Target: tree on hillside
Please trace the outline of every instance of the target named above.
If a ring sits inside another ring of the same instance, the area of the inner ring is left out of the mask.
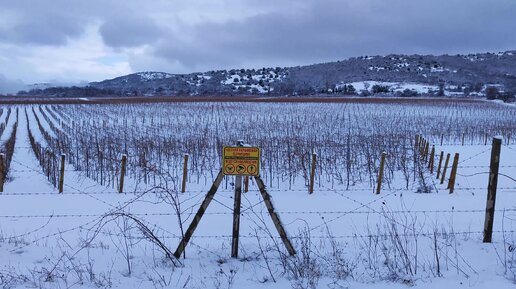
[[[472,88],[472,90],[476,92],[480,92],[482,89],[483,88],[483,84],[479,82],[478,82],[474,84]]]
[[[516,101],[516,92],[512,91],[506,91],[501,95],[501,99],[505,102],[511,103],[515,103]]]
[[[486,98],[490,100],[493,100],[498,98],[499,96],[499,92],[498,88],[493,86],[490,86],[486,88]]]
[[[351,85],[347,85],[347,91],[346,89],[347,94],[356,94],[356,90],[354,86],[350,84]]]
[[[414,97],[418,95],[418,92],[416,90],[412,90],[407,88],[408,89],[403,90],[400,94],[401,97]]]
[[[443,96],[445,95],[444,90],[445,86],[445,82],[442,80],[440,80],[438,84],[438,91],[437,96]]]
[[[372,93],[374,94],[383,93],[387,93],[389,92],[389,88],[390,87],[383,85],[376,84],[372,86]]]

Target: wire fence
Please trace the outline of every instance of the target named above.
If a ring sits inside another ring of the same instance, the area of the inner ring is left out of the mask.
[[[80,173],[95,172],[113,172],[120,173],[120,169],[116,170],[105,169],[101,170],[97,169],[65,169],[64,172],[76,172]],[[459,165],[458,168],[489,168],[489,166],[485,165],[477,165],[463,166]],[[15,169],[11,169],[10,172],[15,173],[23,173],[34,172],[34,170],[33,169],[29,170],[29,169],[25,170]],[[516,168],[516,165],[500,165],[499,168]],[[130,171],[130,168],[127,168],[126,171]]]
[[[0,215],[0,219],[48,219],[47,225],[51,219],[76,218],[95,218],[82,224],[37,238],[34,242],[46,239],[77,230],[85,229],[97,223],[103,218],[121,210],[147,194],[159,193],[159,190],[137,190],[121,194],[110,190],[88,192],[66,183],[67,188],[72,190],[60,194],[56,192],[8,192],[0,193],[0,197],[5,196],[18,196],[51,195],[55,196],[74,195],[86,195],[112,208],[105,213],[61,214]],[[367,202],[361,202],[346,193],[371,191],[375,188],[352,188],[348,190],[331,190],[325,187],[323,190],[332,192],[358,205],[355,209],[346,211],[340,210],[333,211],[323,210],[276,211],[281,215],[309,215],[330,216],[332,217],[310,228],[310,232],[319,229],[348,215],[369,214],[378,214],[388,218],[387,214],[481,214],[487,211],[474,209],[464,210],[445,210],[441,209],[433,210],[392,210],[387,212],[373,209],[371,205],[381,201],[397,193],[417,191],[415,189],[399,188],[389,188],[390,192],[377,197]],[[398,236],[413,237],[423,236],[427,237],[435,236],[483,234],[483,231],[423,232],[411,234],[402,234]],[[460,161],[458,168],[490,168],[486,165],[462,165],[491,151],[491,146]],[[99,199],[94,195],[110,195],[131,196],[132,198],[119,205],[112,204],[105,200]],[[307,150],[311,150],[315,147],[319,148],[344,149],[351,144],[345,143],[334,143],[330,144],[320,143],[306,143]],[[353,238],[382,238],[393,237],[388,234],[352,234],[348,235],[332,235],[331,237],[336,239]],[[130,213],[134,216],[141,217],[177,216],[176,212],[154,212],[150,213]],[[35,172],[44,175],[40,168],[31,168],[17,161],[13,160],[28,169],[12,169],[11,173],[31,173]],[[228,235],[194,235],[192,238],[209,239],[232,238]],[[451,146],[478,147],[487,144],[467,144],[460,142],[458,143],[443,143],[441,147]],[[240,213],[248,215],[255,214],[254,208],[264,202],[260,201],[243,209]],[[163,238],[181,238],[177,235],[160,227],[155,224],[151,224],[152,227],[157,228],[169,234]],[[474,191],[479,190],[487,190],[487,187],[458,187],[454,190]],[[267,189],[271,193],[288,191],[290,193],[307,193],[306,190],[295,190]],[[110,172],[108,171],[119,172],[118,170],[84,170],[66,169],[65,172],[93,172],[97,171]],[[231,215],[234,213],[229,211],[223,212],[217,211],[215,212],[205,212],[205,215]],[[15,237],[24,237],[43,230],[43,226]],[[270,238],[270,235],[242,235],[241,238]],[[516,187],[507,186],[497,187],[498,191],[516,191]],[[201,194],[207,192],[198,190],[186,191],[186,194]],[[516,209],[500,209],[495,212],[516,212]],[[233,209],[217,199],[213,200],[227,209]],[[515,233],[511,230],[493,231],[493,233]],[[310,238],[328,238],[328,235],[314,235]],[[29,146],[16,146],[17,149],[33,149]],[[504,165],[499,168],[516,168],[516,165]],[[397,147],[413,150],[414,146],[397,146]],[[516,152],[510,145],[503,145],[510,150]],[[233,193],[230,191],[220,191],[220,193]],[[290,236],[294,239],[304,236]],[[119,234],[111,234],[114,236],[122,236]],[[145,239],[145,237],[133,237],[136,238]],[[78,146],[68,148],[80,148]],[[470,175],[460,175],[466,177]],[[106,232],[102,234],[110,234]]]
[[[21,219],[44,218],[85,218],[106,216],[106,214],[35,214],[33,215],[0,215],[0,218],[9,219]],[[352,214],[383,214],[386,212],[370,211],[277,211],[275,212],[281,215],[319,215]],[[390,214],[433,214],[448,213],[453,214],[457,213],[461,214],[468,213],[484,213],[486,210],[393,210],[387,212]],[[155,212],[151,213],[131,213],[131,215],[143,217],[148,216],[177,216],[177,213],[171,212]],[[204,215],[233,215],[233,212],[205,212]],[[499,209],[494,212],[516,212],[516,209]]]
[[[53,192],[4,192],[0,193],[0,197],[17,196],[36,196],[40,195],[45,196],[57,196],[55,197],[71,195],[114,195],[125,196],[133,194],[150,193],[160,193],[160,191],[151,189],[144,191],[139,190],[135,191],[130,191],[121,193],[116,191],[65,191],[60,194],[57,190]],[[307,190],[272,189],[267,189],[268,192],[273,193],[278,193],[285,192],[292,193],[307,194]],[[338,190],[343,193],[366,192],[370,192],[374,190],[374,188],[357,188],[359,189]],[[458,187],[454,190],[463,191],[470,191],[487,190],[487,187]],[[412,189],[398,188],[392,188],[387,191],[404,192],[417,192],[416,188]],[[516,192],[516,187],[498,187],[496,191]],[[204,194],[208,191],[198,190],[187,190],[184,194]],[[217,193],[233,193],[233,191],[221,190]],[[326,192],[326,189],[322,190]]]
[[[349,235],[310,235],[309,238],[318,239],[364,239],[375,238],[393,238],[393,234],[353,234]],[[454,232],[425,232],[410,234],[396,234],[396,237],[433,237],[435,236],[446,237],[458,235],[472,235],[483,234],[483,231],[458,231]],[[231,239],[233,235],[194,235],[191,239]],[[268,238],[281,239],[281,237],[262,234],[260,235],[255,235],[251,234],[249,235],[242,235],[238,238],[249,238],[256,239],[254,238],[266,239]],[[516,231],[512,230],[503,231],[499,230],[497,231],[493,231],[493,233],[503,234],[516,233]],[[180,240],[182,236],[162,236],[166,239],[175,239]],[[290,239],[304,239],[308,236],[289,236]],[[129,237],[129,239],[140,240],[147,239],[144,237]],[[104,235],[108,235],[122,237],[122,235],[118,234],[103,233]]]
[[[451,209],[445,210],[441,209],[437,210],[400,210],[380,211],[373,209],[370,205],[393,195],[399,191],[396,191],[377,197],[366,203],[361,202],[350,197],[344,194],[334,190],[333,192],[359,205],[355,208],[347,211],[340,210],[336,211],[310,210],[288,211],[278,211],[278,215],[316,215],[320,216],[337,215],[329,220],[324,220],[321,224],[311,227],[309,231],[314,231],[323,227],[327,227],[328,224],[341,218],[347,215],[356,214],[378,214],[386,218],[390,218],[394,214],[399,214],[403,215],[412,214],[478,214],[485,213],[485,210],[470,209],[466,210],[459,210]],[[109,216],[114,213],[121,212],[130,205],[151,191],[144,191],[140,192],[134,192],[134,197],[117,206],[111,205],[112,209],[103,214],[99,213],[91,214],[44,214],[12,215],[0,215],[0,219],[48,219],[46,224],[33,230],[11,238],[25,237],[36,233],[43,230],[50,220],[56,218],[76,218],[83,219],[90,218],[88,221],[76,226],[66,229],[61,229],[57,232],[52,233],[41,237],[37,237],[34,241],[26,243],[18,247],[16,250],[45,239],[61,236],[66,233],[84,229],[90,230],[104,218]],[[482,231],[463,231],[439,232],[435,231],[429,232],[423,232],[422,229],[416,233],[404,234],[399,234],[396,236],[413,237],[424,237],[468,235],[475,235],[485,233]],[[390,234],[350,234],[348,235],[310,235],[310,238],[319,239],[332,238],[336,239],[389,238],[393,236]],[[170,216],[177,217],[177,213],[173,212],[153,212],[151,213],[130,213],[131,215],[139,217],[151,217]],[[159,238],[172,239],[179,239],[182,237],[177,234],[164,229],[155,224],[149,223],[149,226],[165,233]],[[192,239],[211,239],[232,238],[229,235],[194,235]],[[240,238],[280,238],[262,234],[249,234],[243,235]],[[257,214],[252,208],[262,203],[261,201],[253,205],[244,208],[241,212],[246,215]],[[214,212],[205,212],[206,215],[232,215],[234,212],[226,211],[218,211]],[[516,208],[511,209],[499,209],[495,212],[503,212],[505,217],[505,212],[516,212]],[[516,232],[512,230],[493,231],[493,233],[507,234]],[[126,237],[121,234],[114,234],[107,232],[100,232],[105,235],[109,234],[113,236]],[[306,238],[306,236],[299,236],[295,235],[289,237],[292,239]],[[130,237],[130,238],[141,239],[147,239],[143,236]],[[232,210],[232,207],[225,206],[228,210]],[[360,210],[365,208],[370,210]]]

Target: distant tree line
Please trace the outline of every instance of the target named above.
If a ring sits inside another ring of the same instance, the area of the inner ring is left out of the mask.
[[[26,96],[49,97],[65,98],[70,97],[70,98],[77,97],[97,97],[120,96],[120,93],[116,93],[114,90],[106,89],[101,89],[88,86],[82,87],[73,86],[71,87],[53,87],[42,89],[33,89],[26,91],[21,91],[17,93],[17,96]]]
[[[370,86],[366,82],[363,89],[358,90],[351,84],[332,84],[328,81],[323,85],[317,85],[308,81],[304,82],[298,82],[287,79],[284,79],[266,84],[255,81],[263,88],[261,92],[255,87],[243,85],[236,87],[232,85],[212,85],[202,84],[198,86],[193,86],[183,82],[179,85],[162,85],[155,87],[122,87],[118,89],[106,89],[89,86],[81,87],[74,86],[70,87],[54,87],[42,89],[34,89],[18,92],[16,96],[39,97],[72,98],[77,97],[103,97],[126,96],[189,96],[193,95],[202,96],[260,95],[264,94],[281,96],[286,95],[296,96],[301,95],[358,95],[366,97],[372,95],[383,95],[405,97],[415,97],[419,95],[418,91],[411,89],[405,89],[401,91],[395,91],[387,85],[377,84]],[[485,94],[488,99],[497,99],[507,102],[515,102],[515,89],[506,88],[502,91],[503,86],[495,85],[485,87],[484,83],[462,83],[464,84],[446,86],[446,90],[467,96],[473,94],[480,95]],[[441,80],[437,84],[437,90],[428,90],[428,95],[445,96],[445,82]]]

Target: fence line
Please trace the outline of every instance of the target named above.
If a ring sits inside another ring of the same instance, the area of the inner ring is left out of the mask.
[[[459,164],[458,168],[488,168],[491,166],[485,166],[487,165],[481,166],[460,166]],[[500,165],[499,168],[516,168],[516,165]]]
[[[491,150],[488,148],[474,155],[462,160],[459,162],[459,167],[464,168],[475,168],[490,167],[486,166],[476,165],[466,166],[460,165],[465,162],[475,158]],[[64,171],[69,172],[77,171],[80,172],[97,172],[101,171],[108,172],[119,172],[119,170],[107,169],[91,169],[87,170],[67,169]],[[10,170],[13,172],[28,172],[31,170],[38,170],[40,169],[29,168],[29,170]],[[107,157],[102,158],[106,160],[120,161],[122,160],[117,158],[115,159],[111,159]],[[322,145],[317,145],[317,147],[339,147],[339,145],[334,146]],[[499,167],[515,168],[516,165],[507,165],[505,166],[501,166]],[[32,147],[15,146],[17,148],[21,148],[32,149]],[[184,155],[182,153],[178,153],[177,157],[181,159]],[[138,155],[127,155],[130,157],[136,158],[141,157]],[[308,152],[315,146],[308,146],[306,151]],[[506,147],[516,152],[516,149],[513,149],[508,146],[504,146]],[[411,146],[405,148],[412,150],[414,148]],[[121,149],[120,155],[123,154]],[[97,149],[97,146],[92,148]],[[345,146],[345,144],[341,146]]]
[[[12,161],[28,169],[26,170],[14,170],[14,172],[33,172],[41,175],[47,177],[40,169],[30,167],[14,159]],[[80,189],[67,184],[64,185],[76,191],[80,194],[112,194],[116,192],[84,192]],[[5,195],[20,195],[24,194],[28,195],[30,194],[35,195],[54,194],[52,193],[33,192],[21,193],[18,192],[14,193],[4,193],[0,194],[0,196]],[[487,189],[484,187],[459,187],[454,190],[478,190]],[[284,191],[293,192],[304,192],[304,190],[289,190],[269,188],[268,191],[273,192],[279,191],[284,192]],[[371,188],[356,188],[349,190],[342,190],[346,192],[361,191],[368,191],[372,190],[372,186]],[[414,189],[398,188],[390,188],[387,190],[392,190],[404,192],[414,192]],[[471,157],[459,162],[459,164],[478,156],[483,153],[484,153],[491,149],[488,149]],[[515,190],[516,187],[499,187],[498,190]],[[86,172],[87,170],[64,170],[67,171],[82,172]],[[484,168],[490,166],[469,166],[475,168]],[[512,168],[516,166],[499,166],[504,168]],[[60,194],[75,194],[72,192],[64,192]],[[102,171],[100,170],[89,170],[91,172],[98,171]],[[139,193],[137,190],[131,193]],[[189,193],[196,193],[191,191],[186,191]],[[112,170],[102,170],[105,171],[114,171]],[[326,188],[329,190],[334,190],[332,189]],[[153,190],[151,187],[149,190]]]
[[[61,235],[63,233],[74,231],[99,222],[104,216],[124,210],[126,207],[135,202],[146,194],[140,194],[116,206],[109,204],[113,209],[109,211],[104,215],[88,222],[82,224],[78,226],[65,230],[59,230],[58,232],[47,235],[36,239],[31,242],[27,242],[20,246],[18,246],[14,249],[10,251],[12,253],[17,251],[22,248],[24,248],[39,241],[55,236]],[[20,235],[9,237],[15,239],[27,236],[41,230],[51,221],[49,219],[46,224],[37,229],[30,231]]]
[[[485,210],[394,210],[392,211],[387,211],[383,212],[377,211],[279,211],[276,213],[283,215],[311,214],[320,215],[343,214],[382,214],[386,213],[393,214],[420,214],[443,213],[485,213]],[[8,219],[13,218],[27,219],[36,218],[79,218],[100,217],[110,215],[108,214],[51,214],[49,215],[0,215],[0,218]],[[138,216],[176,216],[177,214],[173,212],[159,212],[157,213],[132,213],[129,215]],[[204,215],[233,215],[233,212],[205,212]],[[516,209],[498,209],[494,212],[516,212]]]
[[[458,163],[461,164],[465,162],[475,158],[485,153],[490,151],[491,149],[491,147],[488,148],[472,156],[462,160]]]
[[[131,191],[120,193],[117,191],[92,191],[90,192],[77,190],[76,192],[68,192],[58,193],[57,190],[54,192],[6,192],[0,193],[0,197],[5,196],[21,196],[44,195],[53,195],[57,196],[70,195],[119,195],[123,196],[129,194],[137,194],[146,193],[151,194],[156,193],[160,193],[159,189],[151,189],[144,191]],[[306,190],[270,189],[268,187],[267,191],[271,193],[278,192],[301,193],[306,193]],[[344,193],[363,192],[372,191],[373,187],[372,188],[354,189],[347,190],[343,189],[338,191]],[[467,191],[474,190],[487,190],[487,187],[459,187],[454,189]],[[417,188],[411,189],[405,189],[391,188],[386,191],[405,192],[417,192]],[[516,187],[498,187],[496,191],[511,191],[516,190]],[[191,191],[187,189],[186,194],[199,194],[206,193],[206,191],[200,190]],[[217,193],[234,193],[233,191],[225,190],[221,190]],[[336,191],[335,189],[324,189],[328,191]],[[178,190],[171,192],[180,192]]]
[[[117,168],[115,169],[67,169],[63,171],[67,172],[92,173],[101,173],[101,186],[104,179],[102,175],[103,172],[108,173],[118,173],[121,171]],[[332,147],[330,148],[340,147],[344,148],[348,144],[315,144],[307,147]],[[41,168],[37,169],[28,167],[29,166],[24,165],[29,170],[12,170],[11,172],[18,173],[33,172],[31,171],[40,172]],[[480,152],[461,161],[460,164],[475,158],[489,151],[489,148]],[[485,166],[459,166],[462,168],[482,168]],[[116,176],[108,176],[106,182],[110,182],[115,180]],[[506,166],[500,166],[503,168],[515,168],[516,166],[508,165]],[[107,158],[103,159],[115,161],[120,161],[119,159]],[[71,188],[75,190],[79,190],[76,188],[74,188],[67,184],[66,186]],[[138,166],[134,171],[138,171],[142,168]],[[50,177],[44,173],[40,173],[48,178]],[[413,146],[409,146],[410,150],[414,150]],[[147,177],[147,171],[144,172],[146,179]],[[24,148],[22,145],[16,148]],[[129,169],[128,171],[130,172],[134,170],[133,169]],[[22,165],[19,161],[13,160]],[[180,158],[181,154],[176,157]],[[412,191],[411,189],[406,191]],[[27,148],[32,148],[30,147],[24,147]],[[73,147],[72,145],[68,147]],[[368,188],[364,190],[369,190]],[[386,165],[389,166],[389,164]]]
[[[444,237],[458,235],[464,235],[483,234],[483,231],[461,231],[457,232],[439,232],[407,234],[371,234],[363,235],[359,234],[345,235],[310,235],[309,237],[305,236],[289,236],[290,239],[302,239],[306,238],[323,239],[344,239],[367,238],[379,238],[402,237],[427,237],[442,236]],[[227,238],[231,239],[233,235],[194,235],[191,239],[216,239]],[[270,238],[279,239],[282,237],[269,235],[243,235],[239,238],[251,238],[270,239]],[[103,235],[127,238],[133,240],[145,240],[145,237],[140,237],[124,236],[121,234],[117,234],[102,232]],[[176,239],[180,240],[182,236],[172,235],[170,236],[161,236],[161,238],[168,239]],[[515,229],[505,231],[493,231],[493,233],[516,233]]]

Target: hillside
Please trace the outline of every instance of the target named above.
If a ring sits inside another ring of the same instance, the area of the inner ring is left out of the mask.
[[[395,94],[409,96],[417,94],[429,95],[485,95],[485,88],[491,86],[502,92],[511,92],[516,90],[516,51],[462,55],[397,55],[356,57],[341,61],[302,66],[281,68],[241,69],[221,70],[187,74],[173,74],[161,72],[141,72],[98,82],[92,82],[86,87],[33,89],[27,92],[20,92],[19,95],[65,96],[104,95],[137,96],[234,95],[288,95],[341,94],[357,94],[368,95],[372,93]]]

